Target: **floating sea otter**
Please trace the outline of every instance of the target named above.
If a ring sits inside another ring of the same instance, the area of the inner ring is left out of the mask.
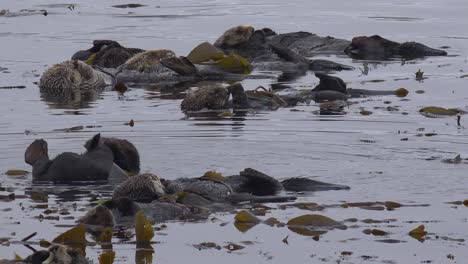
[[[111,138],[101,138],[100,134],[97,134],[86,143],[87,152],[84,154],[78,154],[70,152],[61,153],[51,160],[48,155],[48,145],[46,141],[42,139],[36,140],[28,146],[25,152],[25,162],[34,167],[32,172],[34,181],[49,181],[62,182],[85,181],[93,181],[106,180],[110,177],[120,178],[127,175],[114,162],[119,164],[124,167],[129,171],[135,173],[139,171],[139,157],[137,152],[133,145],[127,141]]]
[[[109,68],[116,68],[124,63],[133,56],[144,51],[145,50],[134,48],[127,48],[120,45],[117,41],[109,40],[93,40],[93,47],[87,50],[81,50],[77,52],[72,56],[71,60],[79,60],[87,62],[91,65],[95,65],[100,67]]]
[[[97,134],[90,140],[88,152],[82,155],[70,152],[65,152],[58,155],[54,159],[50,160],[48,154],[48,146],[46,141],[42,139],[34,141],[25,151],[25,162],[34,167],[32,172],[34,181],[57,181],[61,182],[80,181],[88,181],[107,180],[113,164],[113,155],[112,150],[101,142],[100,138],[100,134]]]
[[[80,219],[80,223],[87,224],[94,224],[99,223],[104,226],[111,225],[115,222],[130,221],[138,210],[143,210],[147,216],[157,222],[185,218],[202,217],[216,211],[229,211],[235,209],[236,205],[248,202],[256,203],[271,202],[283,202],[294,200],[294,196],[277,195],[283,190],[290,191],[315,191],[338,190],[348,190],[349,186],[320,182],[305,178],[291,178],[280,182],[272,177],[253,169],[247,168],[236,175],[224,177],[215,173],[208,173],[199,178],[181,178],[174,180],[164,180],[153,174],[143,174],[131,177],[114,190],[112,199],[103,204],[112,211],[113,221],[109,220],[108,211],[95,208],[90,211]]]
[[[96,70],[83,62],[76,60],[66,61],[52,66],[45,71],[40,78],[39,87],[42,92],[46,93],[66,96],[78,91],[84,91],[92,89],[95,90],[102,90],[106,85],[106,74]]]
[[[428,56],[446,56],[447,52],[443,50],[435,49],[416,42],[410,42],[398,43],[384,38],[378,35],[374,35],[369,37],[365,36],[354,37],[350,45],[343,51],[347,54],[352,57],[366,59],[384,59],[392,57],[417,58]]]

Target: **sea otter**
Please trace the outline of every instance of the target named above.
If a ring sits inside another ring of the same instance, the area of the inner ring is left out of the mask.
[[[81,50],[77,52],[72,56],[71,60],[78,60],[85,61],[91,65],[95,65],[100,67],[111,68],[116,68],[124,63],[133,56],[139,53],[144,52],[144,50],[135,48],[127,48],[120,45],[117,41],[109,40],[94,40],[93,45],[90,49],[86,50]]]
[[[411,59],[414,58],[418,58],[426,56],[446,56],[447,52],[442,50],[434,49],[416,42],[408,42],[400,43],[389,40],[377,35],[371,36],[362,36],[354,37],[348,47],[344,50],[346,54],[354,58],[365,59],[384,59],[394,57],[402,57]]]
[[[76,92],[83,92],[89,90],[99,91],[104,89],[107,84],[111,83],[110,76],[104,73],[94,69],[90,66],[81,61],[75,60],[70,60],[52,66],[45,71],[42,75],[39,82],[39,87],[41,92],[50,95],[59,95],[57,96],[67,97]]]
[[[103,144],[110,148],[113,154],[114,159],[114,163],[123,170],[131,174],[136,174],[140,172],[140,157],[138,152],[136,148],[130,141],[123,139],[105,137],[101,137],[100,140]],[[92,151],[92,140],[88,140],[84,145],[87,151]]]
[[[111,149],[101,141],[100,134],[96,134],[90,141],[88,151],[82,155],[70,152],[65,152],[58,155],[50,161],[48,154],[48,146],[46,141],[42,139],[36,140],[28,146],[25,152],[25,162],[33,167],[33,181],[52,181],[61,182],[84,181],[88,181],[107,180],[114,164],[113,161],[114,157]]]

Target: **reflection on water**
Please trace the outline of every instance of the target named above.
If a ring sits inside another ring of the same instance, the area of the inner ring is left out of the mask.
[[[50,94],[46,92],[41,92],[41,99],[46,102],[49,107],[55,109],[78,109],[89,108],[93,107],[94,103],[99,99],[102,92],[94,90],[88,90],[84,91],[77,91],[69,94],[69,96]]]

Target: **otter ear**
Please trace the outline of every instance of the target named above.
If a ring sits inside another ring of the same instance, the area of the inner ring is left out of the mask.
[[[36,140],[27,147],[29,148],[26,149],[24,157],[25,157],[25,162],[30,165],[33,166],[34,163],[38,160],[42,158],[47,157],[48,159],[48,148],[47,143],[45,140],[41,139],[40,140]]]
[[[100,133],[98,133],[90,140],[85,144],[86,149],[89,151],[90,151],[98,147],[100,142],[101,137]]]

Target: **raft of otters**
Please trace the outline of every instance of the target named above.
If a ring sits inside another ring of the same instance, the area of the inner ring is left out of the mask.
[[[303,73],[309,70],[320,72],[327,72],[341,70],[352,70],[352,67],[324,60],[311,60],[307,58],[319,54],[346,54],[353,58],[383,60],[396,57],[411,59],[427,56],[443,56],[448,55],[446,51],[428,47],[420,43],[412,42],[397,43],[376,35],[368,37],[364,36],[355,37],[351,41],[329,37],[323,37],[307,32],[297,32],[278,34],[267,28],[257,30],[250,26],[237,26],[227,30],[213,44],[206,42],[202,43],[196,47],[186,56],[177,57],[173,51],[165,49],[145,50],[134,48],[127,48],[112,40],[95,40],[91,48],[76,52],[70,60],[54,65],[44,72],[40,79],[39,86],[42,92],[60,95],[68,95],[77,90],[101,90],[107,85],[119,82],[171,84],[183,82],[206,80],[229,80],[234,81],[249,78],[256,78],[260,76],[248,74],[253,70]]]
[[[85,225],[92,234],[96,235],[105,227],[111,227],[133,222],[137,212],[141,210],[154,222],[160,222],[178,219],[206,219],[210,213],[222,211],[233,211],[239,203],[284,202],[297,199],[292,195],[281,195],[282,191],[295,192],[337,190],[350,190],[348,186],[317,181],[306,178],[290,178],[280,182],[274,178],[254,169],[246,168],[237,175],[223,176],[214,172],[209,172],[200,177],[192,178],[180,178],[173,180],[162,179],[151,173],[140,173],[140,159],[138,151],[132,143],[123,139],[101,137],[100,133],[96,134],[84,144],[86,151],[83,155],[70,152],[63,152],[51,160],[48,155],[48,146],[46,141],[42,139],[36,140],[29,145],[25,152],[25,162],[33,167],[32,174],[34,182],[47,181],[66,183],[72,183],[78,181],[102,181],[111,178],[122,182],[114,191],[111,199],[95,207],[85,214],[78,222]],[[60,256],[72,259],[78,263],[88,263],[81,255],[73,250],[59,245],[51,246],[47,251],[38,251],[26,259],[26,263],[43,263],[42,261]],[[128,174],[138,174],[133,177]]]

